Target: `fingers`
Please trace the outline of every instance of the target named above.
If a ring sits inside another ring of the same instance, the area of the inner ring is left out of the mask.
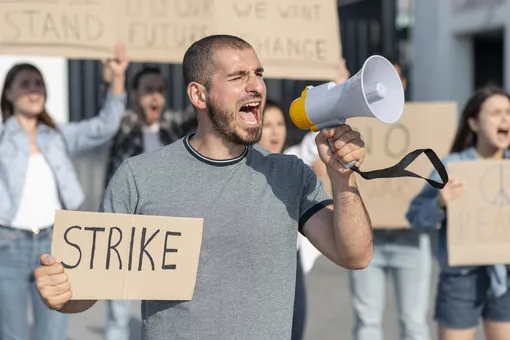
[[[115,46],[115,60],[116,58],[117,62],[122,63],[127,62],[127,58],[128,59],[126,51],[125,46],[122,42],[118,42]]]
[[[55,261],[51,255],[47,254],[44,254],[40,256],[40,264],[44,266],[45,265],[49,266],[55,263]]]
[[[58,262],[57,262],[49,255],[42,255],[41,258],[41,266],[40,266],[36,269],[34,274],[36,278],[46,276],[55,275],[59,274],[64,273],[64,268],[62,264]]]
[[[341,135],[338,139],[332,139],[334,140],[333,145],[335,149],[336,150],[340,151],[345,148],[348,147],[346,148],[358,147],[356,148],[364,147],[364,143],[361,139],[360,137],[360,133],[356,131],[350,130]]]
[[[334,129],[322,129],[317,135],[315,139],[317,144],[319,145],[322,144],[327,143],[328,139],[332,138],[334,134]]]
[[[346,66],[346,61],[343,57],[336,66],[336,75],[334,81],[337,85],[343,83],[348,80],[350,76],[350,72],[348,70]]]
[[[59,295],[46,295],[40,294],[43,301],[48,307],[49,308],[54,310],[58,310],[64,307],[65,304],[71,300],[72,296],[72,292],[73,291],[69,290],[64,293]]]
[[[356,131],[353,131],[348,125],[342,127],[342,129],[336,129],[336,130],[332,139],[334,140],[333,144],[335,156],[336,156],[344,162],[348,163],[352,161],[357,161],[358,165],[361,164],[365,154],[364,146],[365,146],[364,142],[361,140],[360,133]]]
[[[451,188],[460,188],[465,186],[465,181],[463,181],[456,179],[451,179],[449,182]]]
[[[332,129],[324,129],[316,136],[316,142],[320,149],[325,147],[326,144],[328,149],[326,152],[329,157],[335,156],[335,158],[345,164],[356,160],[355,166],[359,167],[362,163],[365,156],[365,145],[360,136],[359,132],[353,131],[349,125],[343,125]],[[331,141],[331,149],[328,141]]]
[[[342,125],[335,128],[322,129],[316,137],[316,142],[319,144],[327,142],[328,139],[333,139],[331,140],[336,141],[338,139],[344,134],[353,130],[347,125]]]
[[[71,288],[70,284],[68,280],[68,277],[66,273],[62,273],[55,275],[38,277],[36,281],[36,287],[40,292],[44,290],[49,288],[54,289],[58,287],[58,295],[63,293],[67,290]],[[61,291],[61,289],[65,289]]]
[[[37,290],[43,301],[50,309],[58,309],[62,308],[64,304],[72,298],[71,285],[68,279],[68,275],[64,272],[64,268],[61,263],[56,262],[50,255],[46,254],[41,256],[41,265],[35,271],[35,283]]]

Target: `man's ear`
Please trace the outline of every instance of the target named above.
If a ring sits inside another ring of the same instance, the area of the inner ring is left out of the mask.
[[[191,103],[198,109],[204,110],[207,109],[207,102],[206,97],[207,95],[206,90],[204,86],[195,82],[192,82],[188,85],[187,90],[188,96],[190,100]]]

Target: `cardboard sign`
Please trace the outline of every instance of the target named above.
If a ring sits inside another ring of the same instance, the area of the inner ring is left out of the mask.
[[[406,103],[403,115],[398,122],[391,124],[385,124],[374,118],[367,118],[363,117],[350,119],[346,122],[355,130],[359,131],[364,141],[367,153],[361,171],[368,171],[382,169],[392,166],[397,163],[408,153],[416,149],[430,148],[441,158],[448,154],[457,128],[457,104],[452,102],[414,102]],[[374,228],[387,229],[400,229],[410,227],[405,216],[411,201],[419,192],[427,182],[421,179],[413,178],[398,178],[365,180],[359,176],[358,185],[372,222]],[[433,168],[426,155],[420,155],[407,169],[427,178]]]
[[[233,34],[244,38],[253,45],[265,69],[265,76],[271,78],[329,80],[334,76],[341,54],[337,4],[335,0],[317,0],[311,2],[306,0],[166,0],[40,0],[24,1],[0,0],[0,54],[30,54],[85,59],[94,59],[112,57],[115,43],[120,40],[125,43],[129,57],[132,61],[181,63],[186,49],[196,40],[212,34]]]
[[[337,1],[325,0],[246,0],[242,1],[230,0],[216,1],[216,9],[218,32],[237,35],[248,41],[254,48],[266,71],[264,75],[274,78],[305,79],[331,80],[335,73],[335,68],[338,64],[341,56]]]
[[[453,162],[448,164],[447,168],[450,178],[466,181],[466,191],[459,197],[448,204],[447,215],[448,222],[447,229],[448,259],[451,266],[473,265],[510,264],[510,160],[496,161],[485,160],[481,161],[476,161]]]
[[[202,239],[203,219],[87,212],[58,210],[56,214],[52,248],[52,256],[63,264],[72,287],[74,300],[101,299],[172,300],[191,300],[194,292]]]
[[[117,1],[91,0],[42,0],[22,1],[0,0],[0,54],[16,54],[95,59],[111,57],[117,37],[115,20],[118,9]]]

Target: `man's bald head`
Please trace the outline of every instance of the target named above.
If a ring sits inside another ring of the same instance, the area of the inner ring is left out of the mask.
[[[196,82],[203,85],[207,88],[210,88],[210,82],[216,66],[214,63],[214,56],[217,51],[224,49],[236,49],[241,50],[253,47],[250,44],[241,38],[229,35],[212,35],[201,39],[192,44],[185,53],[183,60],[183,70],[185,85],[187,86],[192,82]]]

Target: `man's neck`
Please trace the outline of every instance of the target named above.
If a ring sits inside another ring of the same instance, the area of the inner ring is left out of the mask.
[[[196,134],[191,138],[189,142],[193,149],[205,157],[216,160],[225,160],[239,157],[245,150],[246,146],[227,142],[219,136],[213,131],[202,131],[199,126]]]

